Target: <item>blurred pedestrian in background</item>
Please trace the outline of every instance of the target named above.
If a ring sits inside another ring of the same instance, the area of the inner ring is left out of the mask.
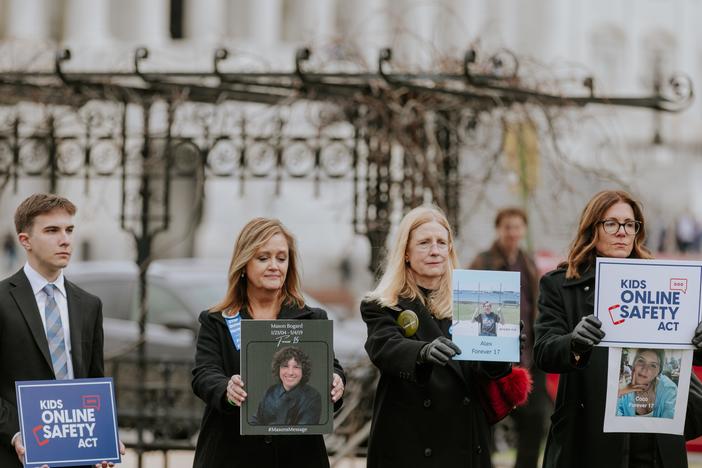
[[[3,243],[3,251],[5,258],[5,269],[10,272],[14,267],[17,260],[17,248],[14,237],[12,233],[8,232],[5,236]]]
[[[676,219],[675,230],[675,236],[677,248],[680,253],[688,253],[699,252],[700,227],[698,222],[689,209],[687,209]]]
[[[517,432],[517,455],[515,468],[536,468],[545,429],[545,421],[550,404],[546,390],[545,373],[533,367],[532,351],[534,340],[534,323],[537,312],[538,274],[534,261],[528,253],[522,249],[522,243],[527,231],[528,219],[524,210],[514,207],[507,207],[498,211],[494,221],[496,237],[491,247],[487,250],[480,253],[469,265],[470,269],[520,272],[520,317],[524,325],[523,333],[527,334],[527,342],[521,354],[520,365],[530,370],[533,380],[533,390],[526,405],[517,409],[511,415]]]

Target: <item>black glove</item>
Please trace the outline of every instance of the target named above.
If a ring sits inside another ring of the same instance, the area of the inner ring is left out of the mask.
[[[699,323],[694,333],[694,335],[692,339],[692,343],[695,347],[697,351],[702,350],[702,323]]]
[[[427,363],[442,366],[446,365],[453,356],[462,352],[459,347],[446,337],[441,336],[435,339],[431,342],[425,345],[420,351],[418,359],[418,363]]]
[[[602,322],[593,315],[589,315],[582,318],[571,333],[571,348],[573,352],[580,354],[590,351],[594,345],[598,344],[605,335],[605,334],[601,329]]]
[[[526,343],[527,339],[527,335],[523,332],[524,325],[524,321],[520,319],[520,331],[519,340],[520,348],[520,352],[521,354],[524,350]]]

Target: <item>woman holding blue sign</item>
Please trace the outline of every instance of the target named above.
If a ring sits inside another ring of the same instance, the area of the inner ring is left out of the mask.
[[[211,309],[200,314],[200,323],[192,385],[194,391],[206,404],[195,454],[194,468],[240,467],[275,468],[327,468],[329,463],[322,435],[241,436],[240,431],[240,407],[247,397],[245,384],[240,377],[240,319],[274,320],[278,319],[313,320],[327,320],[326,312],[320,309],[313,309],[305,305],[299,282],[297,249],[294,237],[277,219],[255,218],[243,228],[236,241],[228,275],[228,288],[225,298]],[[339,408],[344,390],[344,372],[335,358],[329,399]]]
[[[632,467],[687,467],[687,460],[684,437],[679,435],[640,433],[603,433],[607,383],[608,348],[595,347],[604,337],[600,321],[594,315],[595,269],[597,257],[651,259],[651,255],[644,245],[646,234],[644,217],[639,203],[626,192],[609,190],[598,193],[588,202],[581,215],[576,236],[571,245],[566,262],[542,278],[540,285],[539,308],[540,314],[536,322],[534,354],[536,365],[546,372],[560,374],[559,388],[544,456],[544,468],[573,467],[623,468]],[[648,398],[656,398],[643,373],[639,371],[635,390],[649,392]],[[692,344],[699,346],[702,335],[699,327]],[[644,358],[654,362],[656,357],[645,353]],[[664,392],[662,384],[658,390]]]

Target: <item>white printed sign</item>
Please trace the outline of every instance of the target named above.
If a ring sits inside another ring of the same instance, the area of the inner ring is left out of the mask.
[[[609,352],[606,402],[603,432],[622,432],[683,434],[692,367],[692,351],[655,348],[620,348],[610,347]]]
[[[702,266],[699,262],[660,260],[598,258],[596,268],[595,315],[602,321],[602,330],[607,334],[598,346],[645,347],[676,349],[693,349],[691,342],[696,327],[702,319],[700,310]]]

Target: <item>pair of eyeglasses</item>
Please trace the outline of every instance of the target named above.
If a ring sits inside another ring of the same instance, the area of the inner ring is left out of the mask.
[[[420,240],[416,246],[417,249],[421,251],[430,251],[434,245],[440,251],[444,251],[448,250],[449,246],[447,242],[441,241],[434,242],[427,240]]]
[[[649,369],[655,372],[658,372],[660,368],[660,364],[657,362],[647,362],[645,359],[639,358],[634,361],[634,366],[637,367],[645,369]]]
[[[638,233],[641,227],[642,223],[636,220],[628,220],[622,223],[614,219],[606,219],[598,223],[602,225],[604,231],[608,234],[616,234],[622,226],[624,228],[624,232],[628,235],[634,235]]]

